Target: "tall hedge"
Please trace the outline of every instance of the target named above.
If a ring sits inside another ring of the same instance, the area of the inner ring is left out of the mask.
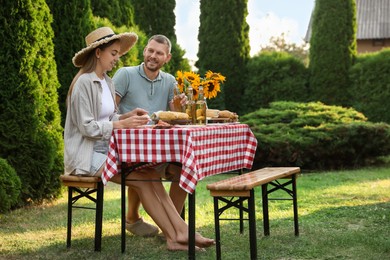
[[[348,88],[350,85],[348,74],[356,54],[356,5],[355,0],[316,0],[314,11],[313,10],[312,35],[310,41],[310,61],[309,65],[310,71],[310,86],[313,91],[313,95],[312,99],[315,101],[321,101],[327,104],[346,105],[350,105],[348,93]]]
[[[58,70],[58,78],[61,86],[58,91],[59,95],[59,104],[61,112],[62,125],[64,125],[66,113],[66,102],[65,102],[69,87],[74,76],[78,70],[72,63],[72,59],[75,53],[85,47],[85,37],[89,32],[93,30],[95,26],[93,22],[93,18],[91,9],[90,0],[74,0],[64,1],[59,4],[57,0],[46,0],[46,1],[50,8],[53,18],[52,28],[53,28],[55,36],[53,40],[55,45],[55,58]]]
[[[21,198],[22,203],[30,203],[53,197],[59,194],[60,188],[59,176],[63,171],[63,146],[57,90],[59,86],[54,58],[53,31],[51,27],[52,17],[44,0],[19,0],[17,1],[3,1],[0,11],[0,30],[3,41],[0,53],[0,157],[6,159],[11,166],[15,169],[22,183]]]
[[[151,0],[132,0],[134,11],[134,20],[141,30],[143,30],[148,38],[155,34],[162,34],[168,37],[172,44],[172,57],[170,62],[163,66],[163,70],[172,74],[175,75],[176,71],[181,70],[189,70],[190,68],[188,60],[183,58],[185,51],[178,45],[175,30],[176,19],[174,11],[176,4],[176,0],[161,0],[157,1]]]
[[[102,18],[108,18],[114,25],[118,27],[123,26],[131,27],[135,25],[134,20],[134,10],[132,5],[131,0],[90,0],[94,16],[98,16]]]
[[[362,112],[367,116],[370,121],[377,122],[385,122],[390,123],[390,76],[388,72],[390,71],[390,50],[389,49],[372,54],[361,56],[358,58],[351,70],[351,77],[352,83],[350,91],[351,92],[353,107]]]
[[[222,109],[226,108],[239,113],[241,109],[241,98],[244,93],[246,74],[246,64],[249,58],[250,50],[248,32],[249,34],[249,26],[246,21],[247,13],[248,15],[247,4],[248,0],[237,1],[237,0],[218,0],[213,1],[201,0],[200,5],[200,25],[198,37],[199,42],[198,59],[196,64],[202,76],[208,70],[221,73],[226,77],[226,81],[223,85],[221,93],[218,94],[217,98],[208,101],[209,107]]]
[[[310,95],[308,85],[308,71],[303,62],[292,55],[284,52],[271,52],[263,52],[249,60],[248,65],[248,83],[245,87],[244,98],[239,101],[246,105],[242,107],[242,114],[255,111],[256,109],[267,107],[269,103],[280,100],[289,101],[306,102]]]

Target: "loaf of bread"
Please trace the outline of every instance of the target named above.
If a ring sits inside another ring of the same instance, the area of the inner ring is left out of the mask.
[[[223,110],[219,112],[219,117],[222,118],[234,118],[234,113],[227,110]]]
[[[206,112],[206,116],[210,118],[218,118],[219,116],[219,110],[215,109],[207,109]]]
[[[238,121],[238,115],[235,113],[228,110],[222,110],[220,111],[219,112],[219,118],[228,118],[233,122]]]
[[[156,121],[161,120],[165,121],[184,120],[188,120],[189,118],[189,117],[187,113],[170,111],[158,111],[154,113],[153,113],[151,117],[152,120]]]

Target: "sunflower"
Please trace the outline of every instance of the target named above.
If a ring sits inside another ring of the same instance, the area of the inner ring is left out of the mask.
[[[195,73],[191,71],[187,71],[189,72],[184,72],[184,77],[192,84],[190,85],[195,85],[199,86],[200,81],[200,77],[199,74]]]
[[[181,71],[177,71],[177,75],[176,79],[178,86],[179,89],[181,93],[185,92],[185,84],[184,73]]]
[[[176,78],[180,92],[184,93],[186,92],[186,88],[190,85],[195,89],[196,88],[197,89],[200,83],[200,78],[199,74],[197,74],[191,71],[185,72],[181,71],[177,71],[177,76]]]
[[[202,82],[204,93],[205,98],[211,99],[209,98],[215,98],[220,90],[220,85],[218,81],[210,80],[205,80]]]
[[[215,73],[209,70],[208,72],[207,70],[206,76],[205,74],[206,79],[213,80],[223,83],[225,81],[225,77],[219,73]]]
[[[200,75],[194,72],[190,71],[182,72],[184,71],[177,71],[177,76],[176,78],[180,92],[185,93],[188,86],[191,85],[193,89],[193,97],[196,101],[198,97],[198,90],[200,85],[204,86],[203,87],[204,93],[204,97],[209,99],[211,98],[215,98],[221,90],[221,83],[225,82],[225,77],[219,73],[216,73],[209,70],[206,74],[204,78],[201,78]]]

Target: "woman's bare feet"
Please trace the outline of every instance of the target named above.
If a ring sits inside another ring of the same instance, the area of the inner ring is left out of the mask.
[[[214,239],[206,238],[200,235],[199,233],[195,233],[195,242],[196,246],[203,248],[208,247],[215,245],[215,241]]]
[[[183,244],[175,242],[169,241],[167,241],[167,249],[170,251],[188,251],[188,245]],[[196,245],[195,250],[200,252],[201,251],[205,251],[205,249],[197,246]]]
[[[203,237],[203,236],[196,232],[195,235],[195,244],[197,247],[204,248],[209,247],[215,245],[215,240],[213,239]],[[188,245],[188,236],[182,237],[178,236],[177,238],[177,242],[184,245]]]

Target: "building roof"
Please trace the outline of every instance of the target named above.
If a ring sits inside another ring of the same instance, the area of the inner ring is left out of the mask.
[[[357,10],[357,39],[377,39],[390,38],[390,0],[356,0]]]
[[[356,36],[357,40],[370,39],[386,39],[390,38],[390,0],[356,0],[357,18],[357,32]],[[312,17],[311,17],[305,39],[306,42],[309,42],[311,35],[311,31]]]

